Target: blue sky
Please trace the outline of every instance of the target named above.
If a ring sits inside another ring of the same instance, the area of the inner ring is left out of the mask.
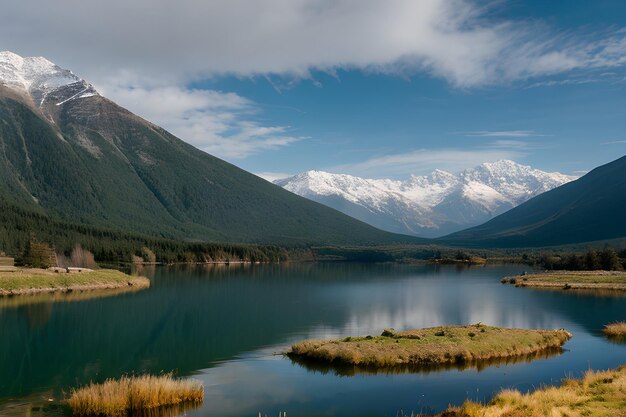
[[[241,0],[184,0],[84,2],[60,0],[53,5],[43,0],[8,0],[0,24],[0,47],[24,55],[42,55],[90,80],[105,95],[199,147],[245,169],[272,178],[314,169],[372,177],[404,178],[411,174],[424,174],[436,168],[457,171],[484,162],[507,158],[545,170],[579,174],[626,154],[626,3],[620,0],[582,1],[497,0],[488,3],[469,0],[259,0],[252,3]],[[98,20],[84,20],[84,16],[99,15]]]
[[[541,79],[501,86],[464,89],[452,88],[446,81],[424,76],[414,76],[409,79],[347,70],[334,77],[321,73],[312,74],[316,82],[302,81],[293,87],[278,92],[265,80],[228,79],[198,85],[231,91],[254,100],[261,109],[260,117],[265,124],[291,126],[290,133],[304,139],[279,149],[257,153],[241,160],[233,159],[238,165],[253,172],[273,171],[292,173],[312,168],[369,176],[398,177],[429,172],[436,167],[453,170],[489,159],[508,158],[545,169],[573,173],[584,171],[626,153],[626,83],[623,75],[583,74],[580,79],[599,81],[577,84],[532,86],[548,80]],[[416,152],[416,164],[364,164],[377,158]],[[467,155],[460,160],[452,156],[457,151],[466,151]]]

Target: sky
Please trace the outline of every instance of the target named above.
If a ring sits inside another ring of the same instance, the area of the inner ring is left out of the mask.
[[[376,178],[405,178],[439,169],[455,172],[486,162],[506,158],[544,170],[579,175],[626,154],[626,3],[622,0],[492,0],[132,0],[3,0],[0,22],[0,48],[25,56],[43,56],[92,83],[99,92],[201,149],[270,180],[313,169]]]

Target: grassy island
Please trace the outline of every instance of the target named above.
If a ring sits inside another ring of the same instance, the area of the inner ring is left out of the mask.
[[[139,288],[147,288],[151,284],[146,277],[131,276],[119,271],[106,269],[73,273],[59,273],[42,269],[19,269],[14,272],[0,272],[0,296],[21,295],[61,292],[98,290],[102,289]]]
[[[622,367],[616,370],[602,371],[589,371],[580,379],[565,379],[560,387],[545,387],[530,393],[523,394],[516,390],[504,390],[497,395],[486,405],[468,401],[460,407],[451,408],[442,413],[438,417],[523,417],[568,416],[575,417],[588,416],[592,417],[611,416],[624,416],[626,401],[626,366]]]
[[[622,321],[620,322],[616,322],[605,325],[603,331],[606,336],[613,338],[622,339],[626,339],[626,322]]]
[[[571,334],[564,330],[549,331],[541,330],[508,329],[489,326],[480,323],[475,325],[461,326],[445,326],[398,332],[388,329],[383,332],[381,336],[349,337],[339,340],[310,340],[295,344],[287,354],[295,358],[306,359],[328,363],[346,364],[369,367],[389,367],[407,365],[440,365],[469,363],[522,356],[560,347],[571,338]]]
[[[126,376],[116,380],[110,379],[101,384],[92,383],[84,387],[72,391],[70,397],[67,402],[75,416],[95,416],[118,417],[133,415],[138,415],[164,407],[173,406],[191,406],[201,404],[204,399],[204,391],[202,383],[196,380],[174,379],[171,374],[158,376],[145,375],[141,376]]]
[[[529,274],[502,278],[502,282],[512,284],[518,287],[525,287],[557,289],[614,290],[626,291],[626,272],[616,271],[556,271],[543,273]]]

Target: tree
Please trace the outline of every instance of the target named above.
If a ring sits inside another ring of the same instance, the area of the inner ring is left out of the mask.
[[[154,252],[150,249],[149,248],[144,246],[141,250],[142,258],[144,262],[153,263],[157,262],[156,261],[156,256]]]
[[[590,250],[586,253],[585,258],[585,266],[587,270],[598,270],[602,268],[599,258],[597,254],[594,250]]]
[[[72,251],[70,256],[70,260],[71,266],[75,267],[84,268],[95,268],[96,264],[94,256],[90,251],[83,249],[81,245],[77,244]]]
[[[585,268],[585,263],[584,258],[576,254],[570,254],[565,261],[565,265],[564,269],[569,270],[584,270]]]
[[[455,259],[461,261],[468,261],[471,259],[470,255],[465,252],[461,251],[457,251],[456,256],[455,254]]]
[[[31,237],[23,256],[23,263],[28,266],[45,269],[56,265],[56,257],[54,249],[46,243],[38,241],[35,237]]]
[[[615,250],[607,246],[600,254],[599,261],[603,270],[611,271],[614,270],[621,270],[622,266],[621,262]]]

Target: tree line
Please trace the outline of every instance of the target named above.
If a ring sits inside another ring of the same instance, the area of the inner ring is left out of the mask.
[[[601,250],[597,250],[591,249],[584,253],[573,253],[561,255],[553,254],[541,254],[534,258],[527,255],[523,256],[524,260],[548,270],[596,270],[619,271],[626,269],[626,250],[617,251],[611,247],[607,246]]]
[[[77,247],[92,254],[96,262],[111,263],[127,263],[140,258],[147,262],[180,263],[239,261],[256,262],[278,262],[287,260],[289,254],[285,248],[268,245],[240,244],[200,242],[184,242],[163,238],[147,236],[116,230],[71,223],[53,219],[45,215],[0,200],[0,249],[25,264],[33,264],[33,256],[47,264],[43,259],[52,253],[59,257],[71,258]]]

